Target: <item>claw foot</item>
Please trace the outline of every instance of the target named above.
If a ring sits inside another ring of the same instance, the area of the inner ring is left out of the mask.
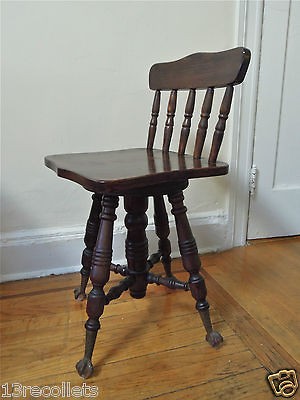
[[[74,296],[77,301],[81,301],[85,300],[87,296],[86,295],[86,294],[81,292],[80,288],[75,288],[74,291]]]
[[[93,373],[94,369],[91,360],[86,358],[83,358],[83,359],[77,362],[76,367],[78,374],[82,377],[86,379],[90,377]]]
[[[216,331],[211,331],[210,333],[206,335],[206,339],[212,347],[218,347],[223,341],[223,337]]]

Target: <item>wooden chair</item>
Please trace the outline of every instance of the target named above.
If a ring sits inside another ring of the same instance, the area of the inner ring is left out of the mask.
[[[217,53],[196,53],[176,61],[152,65],[149,76],[150,89],[155,91],[148,137],[147,147],[116,151],[55,155],[46,156],[45,165],[55,171],[57,175],[75,182],[94,194],[84,240],[86,247],[82,254],[81,287],[75,290],[75,297],[80,300],[86,298],[85,291],[89,276],[93,285],[87,301],[86,343],[84,357],[76,365],[78,373],[85,378],[91,376],[93,369],[91,359],[96,338],[100,326],[99,319],[103,312],[104,306],[121,295],[123,291],[129,290],[133,298],[144,298],[148,283],[154,283],[177,289],[190,290],[207,333],[206,339],[213,346],[218,346],[223,340],[222,336],[212,328],[206,296],[207,292],[203,277],[199,274],[200,264],[197,247],[187,218],[183,192],[190,178],[199,178],[223,175],[228,174],[228,164],[216,160],[218,156],[232,100],[234,85],[240,84],[244,79],[250,60],[250,50],[240,47]],[[127,266],[116,265],[112,263],[112,248],[113,226],[119,196],[123,196],[126,213],[125,224],[127,229],[126,248]],[[180,252],[184,268],[189,274],[189,281],[185,283],[178,280],[171,274],[171,248],[168,236],[170,231],[164,200],[164,194],[168,197],[175,220]],[[202,150],[206,136],[215,88],[225,88],[218,119],[215,129],[208,159],[202,158]],[[188,94],[177,153],[169,150],[173,130],[178,91],[188,90]],[[206,89],[197,131],[193,155],[185,154],[195,102],[196,89]],[[159,250],[148,258],[148,245],[145,229],[147,225],[147,218],[146,214],[149,196],[154,198],[154,218]],[[161,96],[161,91],[170,91],[163,140],[162,150],[153,148],[157,127]],[[109,279],[111,270],[125,277],[119,284],[105,293],[103,288]],[[151,268],[161,260],[164,266],[166,276],[159,276],[150,272]]]

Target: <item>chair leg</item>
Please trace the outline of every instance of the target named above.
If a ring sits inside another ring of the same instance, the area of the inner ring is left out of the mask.
[[[99,227],[100,221],[101,205],[102,195],[95,193],[92,197],[93,201],[89,217],[86,226],[86,230],[84,240],[86,247],[83,252],[81,261],[82,265],[81,274],[81,284],[79,288],[74,288],[74,293],[75,299],[81,301],[85,299],[86,295],[85,291],[89,279],[92,259],[93,251],[96,243]]]
[[[171,245],[168,237],[170,233],[168,217],[163,196],[164,195],[154,196],[154,218],[156,234],[159,239],[158,247],[159,245],[159,250],[161,254],[161,260],[167,277],[172,277],[171,266],[171,256],[170,258],[171,250]]]
[[[118,205],[118,197],[114,196],[105,196],[104,194],[102,204],[102,212],[99,232],[93,254],[91,270],[91,279],[93,287],[88,296],[87,307],[88,320],[85,325],[86,331],[86,336],[85,351],[83,359],[76,364],[76,368],[80,376],[87,378],[91,376],[93,372],[93,366],[91,360],[97,334],[100,327],[99,319],[103,312],[106,301],[106,297],[103,288],[109,279],[112,254],[113,222],[116,219],[115,210]]]
[[[148,203],[148,197],[131,195],[129,196],[125,196],[124,201],[124,206],[127,213],[125,219],[125,224],[128,230],[127,233],[126,244],[125,244],[128,269],[134,272],[135,281],[129,289],[130,295],[134,298],[142,298],[146,295],[147,281],[147,271],[146,270],[148,254],[148,242],[145,231],[148,219],[145,213],[147,211]]]
[[[213,330],[209,312],[209,305],[206,299],[207,292],[204,278],[199,273],[201,265],[198,253],[197,246],[188,221],[186,213],[187,210],[183,203],[184,197],[182,191],[169,195],[168,198],[172,206],[172,213],[175,217],[176,226],[178,238],[179,248],[182,258],[183,265],[185,269],[190,274],[189,283],[191,293],[196,302],[196,308],[199,313],[207,333],[206,340],[214,347],[218,346],[223,340],[222,336],[217,332]]]

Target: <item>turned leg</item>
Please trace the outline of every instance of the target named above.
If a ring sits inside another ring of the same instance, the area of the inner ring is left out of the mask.
[[[148,198],[141,196],[125,196],[124,201],[124,206],[127,213],[125,220],[125,224],[128,230],[125,246],[128,269],[134,271],[135,281],[131,287],[129,288],[131,296],[135,298],[140,298],[145,297],[147,285],[147,274],[146,270],[148,253],[148,241],[145,232],[147,224],[147,217],[145,213],[148,205]]]
[[[99,319],[103,312],[106,301],[105,294],[103,288],[109,279],[112,254],[113,222],[116,219],[115,210],[118,205],[118,198],[115,196],[105,196],[104,194],[102,204],[101,223],[92,259],[91,273],[90,277],[93,285],[92,289],[88,296],[87,307],[88,320],[85,325],[86,331],[86,336],[85,351],[83,359],[76,364],[76,368],[80,376],[87,378],[91,376],[93,372],[93,366],[91,360],[97,334],[100,327]]]
[[[81,261],[82,265],[81,274],[81,283],[80,287],[74,290],[75,299],[81,301],[85,299],[86,295],[85,291],[89,279],[92,259],[93,252],[96,242],[99,228],[101,208],[101,203],[102,195],[95,193],[92,197],[93,201],[89,217],[86,226],[86,230],[84,240],[86,247],[83,252]]]
[[[196,308],[199,313],[207,333],[206,340],[214,347],[220,344],[223,340],[222,336],[217,332],[213,330],[209,312],[209,305],[206,299],[207,292],[204,278],[199,274],[200,266],[201,266],[196,243],[189,224],[186,213],[187,210],[183,203],[184,197],[182,191],[175,193],[168,196],[170,202],[172,206],[172,213],[175,217],[175,220],[178,237],[179,248],[182,258],[183,266],[190,275],[189,284],[192,295],[196,301]]]
[[[171,256],[170,258],[171,250],[171,245],[168,237],[170,233],[168,217],[164,201],[163,195],[159,195],[154,197],[154,217],[155,227],[156,233],[159,239],[159,243],[158,244],[161,255],[161,260],[164,267],[165,271],[167,277],[172,277],[171,268]]]

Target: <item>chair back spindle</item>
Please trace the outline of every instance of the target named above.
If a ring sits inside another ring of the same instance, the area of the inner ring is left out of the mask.
[[[174,124],[174,118],[176,110],[177,98],[177,90],[171,90],[170,96],[169,99],[167,111],[167,115],[164,132],[163,145],[163,151],[169,151],[170,144],[172,136]]]
[[[152,109],[151,118],[149,127],[148,136],[147,148],[149,149],[153,149],[153,146],[157,127],[157,123],[159,114],[160,106],[161,94],[160,90],[156,90],[155,92]]]
[[[190,89],[185,109],[184,120],[182,126],[180,139],[178,151],[178,154],[183,155],[185,152],[186,147],[188,138],[189,136],[191,125],[191,121],[193,114],[195,103],[195,99],[196,93],[195,89]]]
[[[208,127],[208,120],[209,120],[212,107],[213,98],[214,94],[214,89],[212,88],[208,88],[206,92],[202,106],[201,112],[201,116],[196,135],[196,138],[194,150],[194,155],[193,153],[194,158],[200,158],[201,156],[205,141]]]
[[[227,121],[231,106],[233,94],[234,89],[232,85],[226,86],[226,88],[221,105],[217,124],[216,125],[214,133],[210,152],[208,161],[211,163],[215,163],[220,149],[223,138],[226,125],[226,121]]]
[[[155,90],[155,95],[152,109],[147,148],[153,149],[159,111],[161,91],[170,91],[170,95],[167,110],[167,116],[165,124],[162,150],[168,153],[173,132],[177,98],[177,92],[183,90],[189,92],[185,108],[184,119],[182,124],[178,149],[178,155],[184,155],[191,129],[191,125],[195,104],[196,90],[206,90],[201,110],[201,116],[197,129],[193,157],[197,159],[201,158],[208,128],[208,123],[212,109],[215,89],[226,88],[221,104],[217,123],[214,132],[208,160],[210,164],[216,163],[223,137],[232,101],[234,86],[243,82],[249,65],[251,54],[248,49],[240,47],[216,53],[196,53],[175,61],[155,64],[151,67],[149,75],[149,83],[150,89]]]

